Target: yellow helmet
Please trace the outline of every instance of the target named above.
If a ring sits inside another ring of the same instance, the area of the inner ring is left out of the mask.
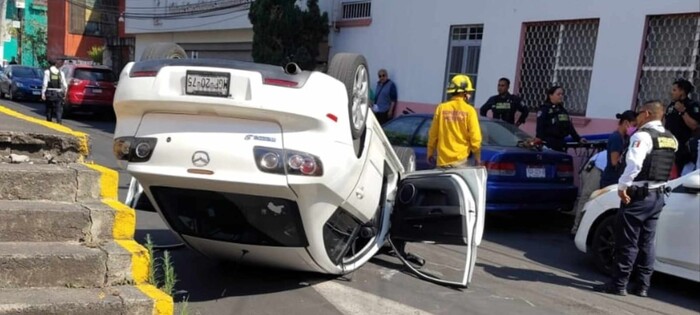
[[[458,74],[451,79],[450,83],[447,88],[447,93],[451,94],[455,93],[472,92],[476,90],[473,87],[472,82],[469,76],[462,74]]]

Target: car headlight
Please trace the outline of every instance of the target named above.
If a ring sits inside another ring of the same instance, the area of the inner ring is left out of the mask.
[[[15,85],[20,88],[23,88],[24,86],[23,84],[19,82],[15,82]]]

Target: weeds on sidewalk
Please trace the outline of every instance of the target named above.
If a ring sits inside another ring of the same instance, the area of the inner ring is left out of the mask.
[[[168,250],[163,251],[163,256],[159,258],[155,258],[154,251],[155,246],[149,233],[148,235],[147,233],[145,246],[149,254],[150,260],[148,275],[148,282],[174,298],[175,296],[175,285],[178,281],[177,276],[171,254]],[[188,297],[183,297],[179,310],[179,315],[189,315],[188,302]]]

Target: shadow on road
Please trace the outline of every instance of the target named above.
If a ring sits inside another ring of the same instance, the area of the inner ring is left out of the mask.
[[[290,291],[304,288],[317,283],[335,279],[336,277],[310,273],[256,267],[232,262],[224,262],[211,259],[202,255],[187,247],[180,247],[171,251],[177,277],[176,290],[188,291],[181,296],[176,296],[176,301],[180,301],[185,294],[190,302],[212,301],[227,297],[239,297]],[[148,233],[156,245],[180,244],[180,240],[168,230],[137,230],[135,240],[140,243],[145,243],[145,238]],[[155,253],[155,257],[162,257],[162,249]]]
[[[76,123],[85,125],[87,127],[113,134],[115,126],[115,119],[113,115],[107,114],[79,113],[73,113],[70,115],[62,117],[67,121],[73,121]],[[33,113],[42,117],[45,117],[45,104],[42,102],[20,102]]]
[[[587,256],[576,248],[574,242],[569,237],[569,231],[573,222],[573,217],[567,214],[540,212],[538,213],[506,213],[487,216],[485,237],[488,241],[523,252],[525,259],[518,257],[514,257],[560,270],[573,275],[572,278],[561,277],[555,274],[533,270],[505,267],[496,267],[486,264],[479,264],[487,272],[501,278],[520,281],[545,282],[559,285],[576,287],[588,289],[591,281],[607,281],[608,277],[597,271]],[[700,312],[700,302],[697,298],[700,291],[700,283],[695,282],[660,273],[655,273],[652,279],[652,287],[650,291],[650,298],[654,299],[695,311]]]

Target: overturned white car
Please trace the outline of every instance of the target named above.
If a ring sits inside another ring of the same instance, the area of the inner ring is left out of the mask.
[[[444,171],[405,172],[414,170],[415,156],[409,148],[392,148],[379,124],[369,110],[369,81],[367,64],[360,54],[336,54],[327,72],[301,71],[294,63],[283,67],[227,60],[187,59],[181,47],[170,43],[158,43],[146,49],[140,62],[131,62],[122,71],[114,101],[117,121],[113,151],[120,163],[141,185],[145,194],[168,225],[189,247],[210,257],[268,266],[332,274],[343,274],[354,271],[375,255],[386,242],[401,244],[396,251],[403,262],[423,277],[443,283],[466,286],[470,280],[484,224],[486,170],[481,167]],[[405,250],[423,256],[454,250],[454,245],[465,249],[460,262],[463,272],[451,278],[430,268],[429,263],[441,264],[445,261],[429,261],[421,270],[405,260]]]

